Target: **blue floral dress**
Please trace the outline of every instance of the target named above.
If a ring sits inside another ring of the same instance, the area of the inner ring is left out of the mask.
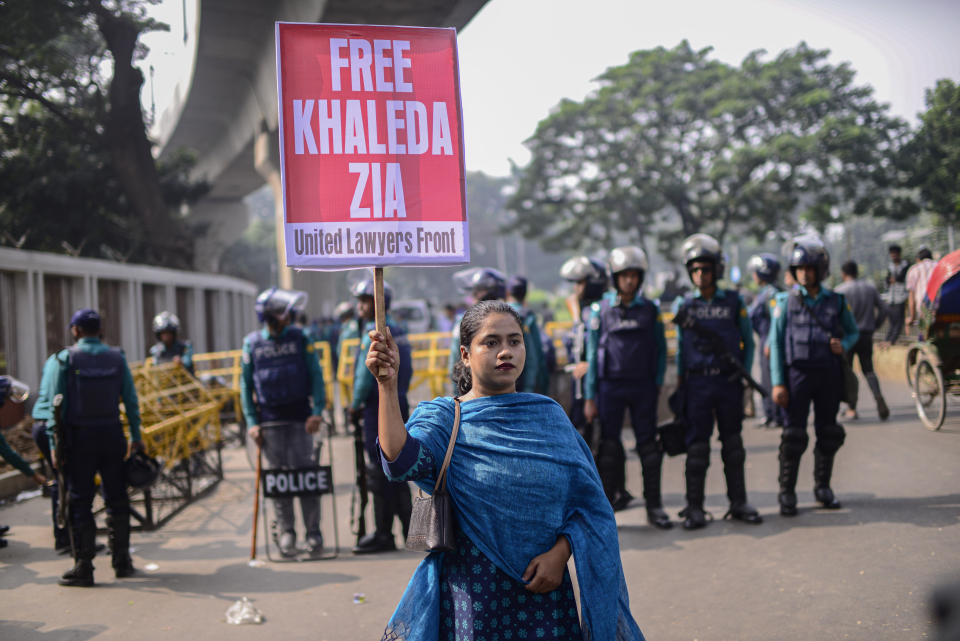
[[[525,585],[497,568],[463,532],[458,530],[456,550],[444,554],[440,578],[440,622],[439,639],[443,641],[547,641],[582,638],[581,629],[570,574],[565,568],[561,586],[548,594],[535,594],[526,590]],[[381,459],[393,479],[410,481],[434,477],[439,466],[427,448],[409,435],[400,455],[392,462]],[[396,632],[388,631],[382,641],[393,641]]]

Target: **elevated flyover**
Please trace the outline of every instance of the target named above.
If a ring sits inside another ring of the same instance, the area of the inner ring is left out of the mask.
[[[153,134],[166,154],[183,147],[198,154],[194,176],[209,181],[211,189],[206,198],[194,205],[189,216],[197,231],[195,268],[203,271],[218,272],[223,251],[241,236],[250,219],[243,198],[266,183],[273,187],[278,223],[282,222],[277,135],[277,114],[274,21],[379,24],[463,28],[488,0],[283,0],[275,3],[258,0],[196,0],[195,15],[185,15],[184,45],[192,50],[193,68],[158,119]],[[293,286],[310,291],[312,301],[328,301],[331,308],[336,302],[322,286],[323,277],[314,275],[307,281],[282,267],[278,278],[280,286]],[[282,252],[278,242],[278,255],[282,266]],[[312,312],[321,311],[314,303]]]

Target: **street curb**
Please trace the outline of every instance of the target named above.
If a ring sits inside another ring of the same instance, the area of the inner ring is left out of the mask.
[[[9,499],[14,497],[22,491],[36,489],[37,485],[32,478],[25,476],[20,470],[13,470],[0,474],[0,499]],[[30,466],[36,471],[40,471],[40,465],[35,463]]]

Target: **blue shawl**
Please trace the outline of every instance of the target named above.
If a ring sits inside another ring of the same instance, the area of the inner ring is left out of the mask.
[[[580,591],[583,638],[592,641],[643,641],[643,636],[629,611],[629,601],[620,559],[617,527],[612,510],[605,496],[589,448],[571,424],[561,407],[548,397],[526,393],[511,393],[467,401],[461,404],[461,424],[448,473],[448,485],[458,526],[499,569],[519,581],[530,560],[552,548],[561,533],[570,540]],[[410,641],[437,641],[439,629],[440,575],[443,553],[430,553],[417,567],[388,626],[388,637]],[[454,423],[454,399],[443,397],[419,403],[407,426],[410,434],[420,440],[439,464],[443,460]],[[435,477],[416,482],[427,493],[433,492]]]

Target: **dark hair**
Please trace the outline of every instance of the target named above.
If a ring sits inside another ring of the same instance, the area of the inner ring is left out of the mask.
[[[485,319],[491,314],[499,313],[510,315],[517,323],[519,327],[523,328],[523,322],[516,310],[507,303],[499,300],[486,300],[477,303],[468,308],[461,319],[459,330],[460,345],[469,348],[473,339],[479,331]],[[461,358],[457,354],[452,376],[456,396],[462,396],[472,389],[472,373],[469,367],[465,366]]]
[[[900,245],[895,244],[891,244],[888,248],[888,253],[893,252],[902,253],[902,249]]]
[[[841,266],[841,270],[843,274],[856,278],[858,275],[858,266],[856,262],[851,260],[846,262]]]
[[[927,248],[921,248],[917,253],[917,260],[932,259],[932,255],[931,251]]]

